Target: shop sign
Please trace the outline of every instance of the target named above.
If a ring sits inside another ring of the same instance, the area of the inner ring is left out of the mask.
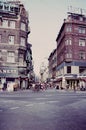
[[[17,70],[9,69],[11,70],[7,69],[0,69],[0,73],[17,73]]]

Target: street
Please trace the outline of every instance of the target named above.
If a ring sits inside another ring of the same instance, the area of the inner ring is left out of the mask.
[[[40,91],[38,92],[34,92],[30,90],[26,90],[13,92],[0,92],[0,130],[86,130],[86,92],[76,91],[78,92],[62,90],[51,89],[47,89],[47,90]]]

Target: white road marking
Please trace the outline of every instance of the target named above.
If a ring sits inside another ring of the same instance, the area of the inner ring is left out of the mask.
[[[35,104],[27,104],[24,106],[33,106]]]
[[[9,108],[12,110],[18,109],[20,107],[11,107],[13,108]]]
[[[48,103],[55,103],[60,101],[48,101]]]
[[[48,98],[45,97],[43,98],[36,98],[36,100],[43,100]]]
[[[43,104],[47,104],[45,102],[42,102],[38,103],[39,105]]]
[[[36,103],[32,103],[21,106],[24,107],[31,107],[35,105],[44,105],[48,103],[55,103],[60,102],[56,100],[54,101],[45,101]],[[8,108],[11,110],[15,110],[20,108],[21,110],[21,107],[14,106],[16,107],[12,107]],[[1,110],[0,108],[0,112],[3,112],[2,108]],[[46,99],[44,98],[36,98],[39,99]]]
[[[52,95],[44,95],[47,97],[52,97]]]

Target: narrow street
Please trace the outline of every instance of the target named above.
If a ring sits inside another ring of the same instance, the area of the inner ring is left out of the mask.
[[[30,90],[19,91],[13,92],[0,92],[0,130],[86,130],[86,92],[77,92],[61,90],[51,89],[47,89],[49,90],[46,90],[38,92],[34,92]]]

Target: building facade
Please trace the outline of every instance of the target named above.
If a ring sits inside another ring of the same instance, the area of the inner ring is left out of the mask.
[[[50,54],[49,59],[48,57],[49,65],[48,69],[49,67],[49,77],[50,81],[56,82],[56,75],[57,61],[57,49],[54,49]]]
[[[84,71],[86,70],[86,16],[82,14],[73,13],[69,12],[68,15],[67,19],[64,20],[63,25],[62,25],[58,35],[56,39],[57,45],[57,77],[57,81],[58,81],[60,86],[64,88],[67,87],[71,88],[72,89],[74,87],[78,87],[80,84],[80,78],[81,80],[80,74]],[[83,74],[82,77],[83,78],[85,78]]]
[[[9,82],[18,82],[20,86],[20,88],[28,86],[27,85],[27,65],[26,59],[27,51],[27,46],[31,47],[28,43],[28,36],[30,32],[29,23],[29,19],[28,14],[23,4],[19,1],[2,1],[0,0],[0,78],[1,84],[3,81],[8,83]]]

